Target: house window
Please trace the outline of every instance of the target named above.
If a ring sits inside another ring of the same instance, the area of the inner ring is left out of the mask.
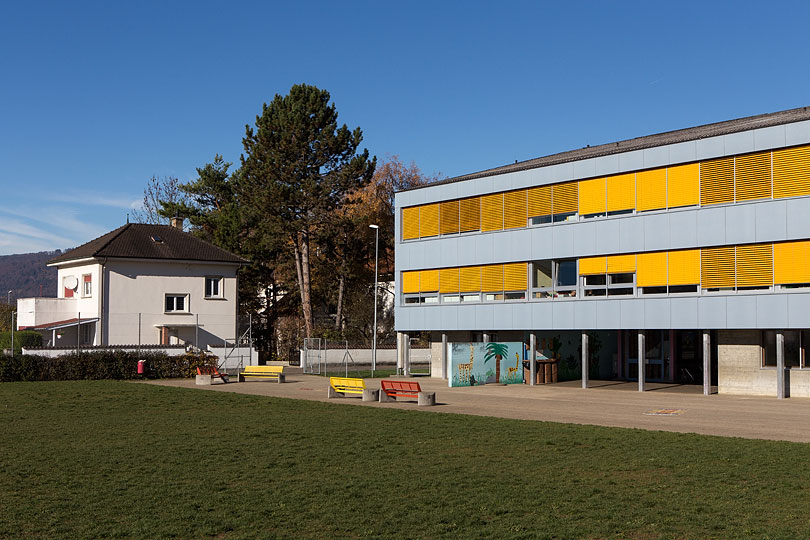
[[[222,277],[205,277],[205,298],[223,298],[222,289]]]
[[[82,297],[92,297],[92,274],[84,274],[82,277]]]
[[[165,313],[178,312],[188,312],[188,308],[187,295],[167,294],[165,297]]]

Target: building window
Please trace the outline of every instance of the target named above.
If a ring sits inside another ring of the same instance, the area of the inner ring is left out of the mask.
[[[92,274],[84,274],[82,277],[82,297],[92,297]]]
[[[205,298],[223,298],[222,283],[222,279],[221,275],[216,277],[205,277]]]
[[[532,265],[532,298],[537,299],[567,297],[576,297],[577,281],[577,263],[575,259],[555,260],[535,261]]]
[[[785,367],[804,368],[810,368],[810,359],[807,354],[810,347],[810,331],[806,330],[786,330],[781,332],[784,336],[784,359]],[[776,336],[777,332],[773,330],[761,331],[761,340],[762,362],[763,367],[775,367],[777,363],[776,354]]]
[[[178,312],[188,312],[188,306],[187,295],[167,294],[165,297],[165,313]]]

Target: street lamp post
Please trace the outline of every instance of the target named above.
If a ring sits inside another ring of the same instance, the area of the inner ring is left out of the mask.
[[[379,233],[379,225],[373,224],[369,227],[375,230],[376,235],[375,242],[375,272],[374,295],[374,318],[372,352],[372,379],[376,368],[376,345],[377,323],[377,304],[378,282],[378,255]]]
[[[11,290],[9,290],[7,294],[7,304],[10,305],[10,297],[13,291]]]

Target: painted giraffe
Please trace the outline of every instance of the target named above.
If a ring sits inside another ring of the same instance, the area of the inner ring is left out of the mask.
[[[473,345],[471,342],[470,347],[470,359],[469,363],[458,364],[459,376],[459,381],[465,383],[469,383],[473,367],[474,351]]]

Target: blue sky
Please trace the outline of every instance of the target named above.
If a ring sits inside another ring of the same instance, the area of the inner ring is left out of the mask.
[[[277,93],[285,94],[293,84],[305,82],[329,90],[343,122],[364,129],[364,146],[381,159],[394,154],[427,172],[453,176],[580,147],[810,104],[807,30],[808,2],[595,2],[408,2],[395,7],[379,2],[196,2],[6,2],[0,21],[0,254],[74,247],[120,225],[140,201],[148,178],[172,175],[186,182],[217,153],[238,163],[244,128]]]

